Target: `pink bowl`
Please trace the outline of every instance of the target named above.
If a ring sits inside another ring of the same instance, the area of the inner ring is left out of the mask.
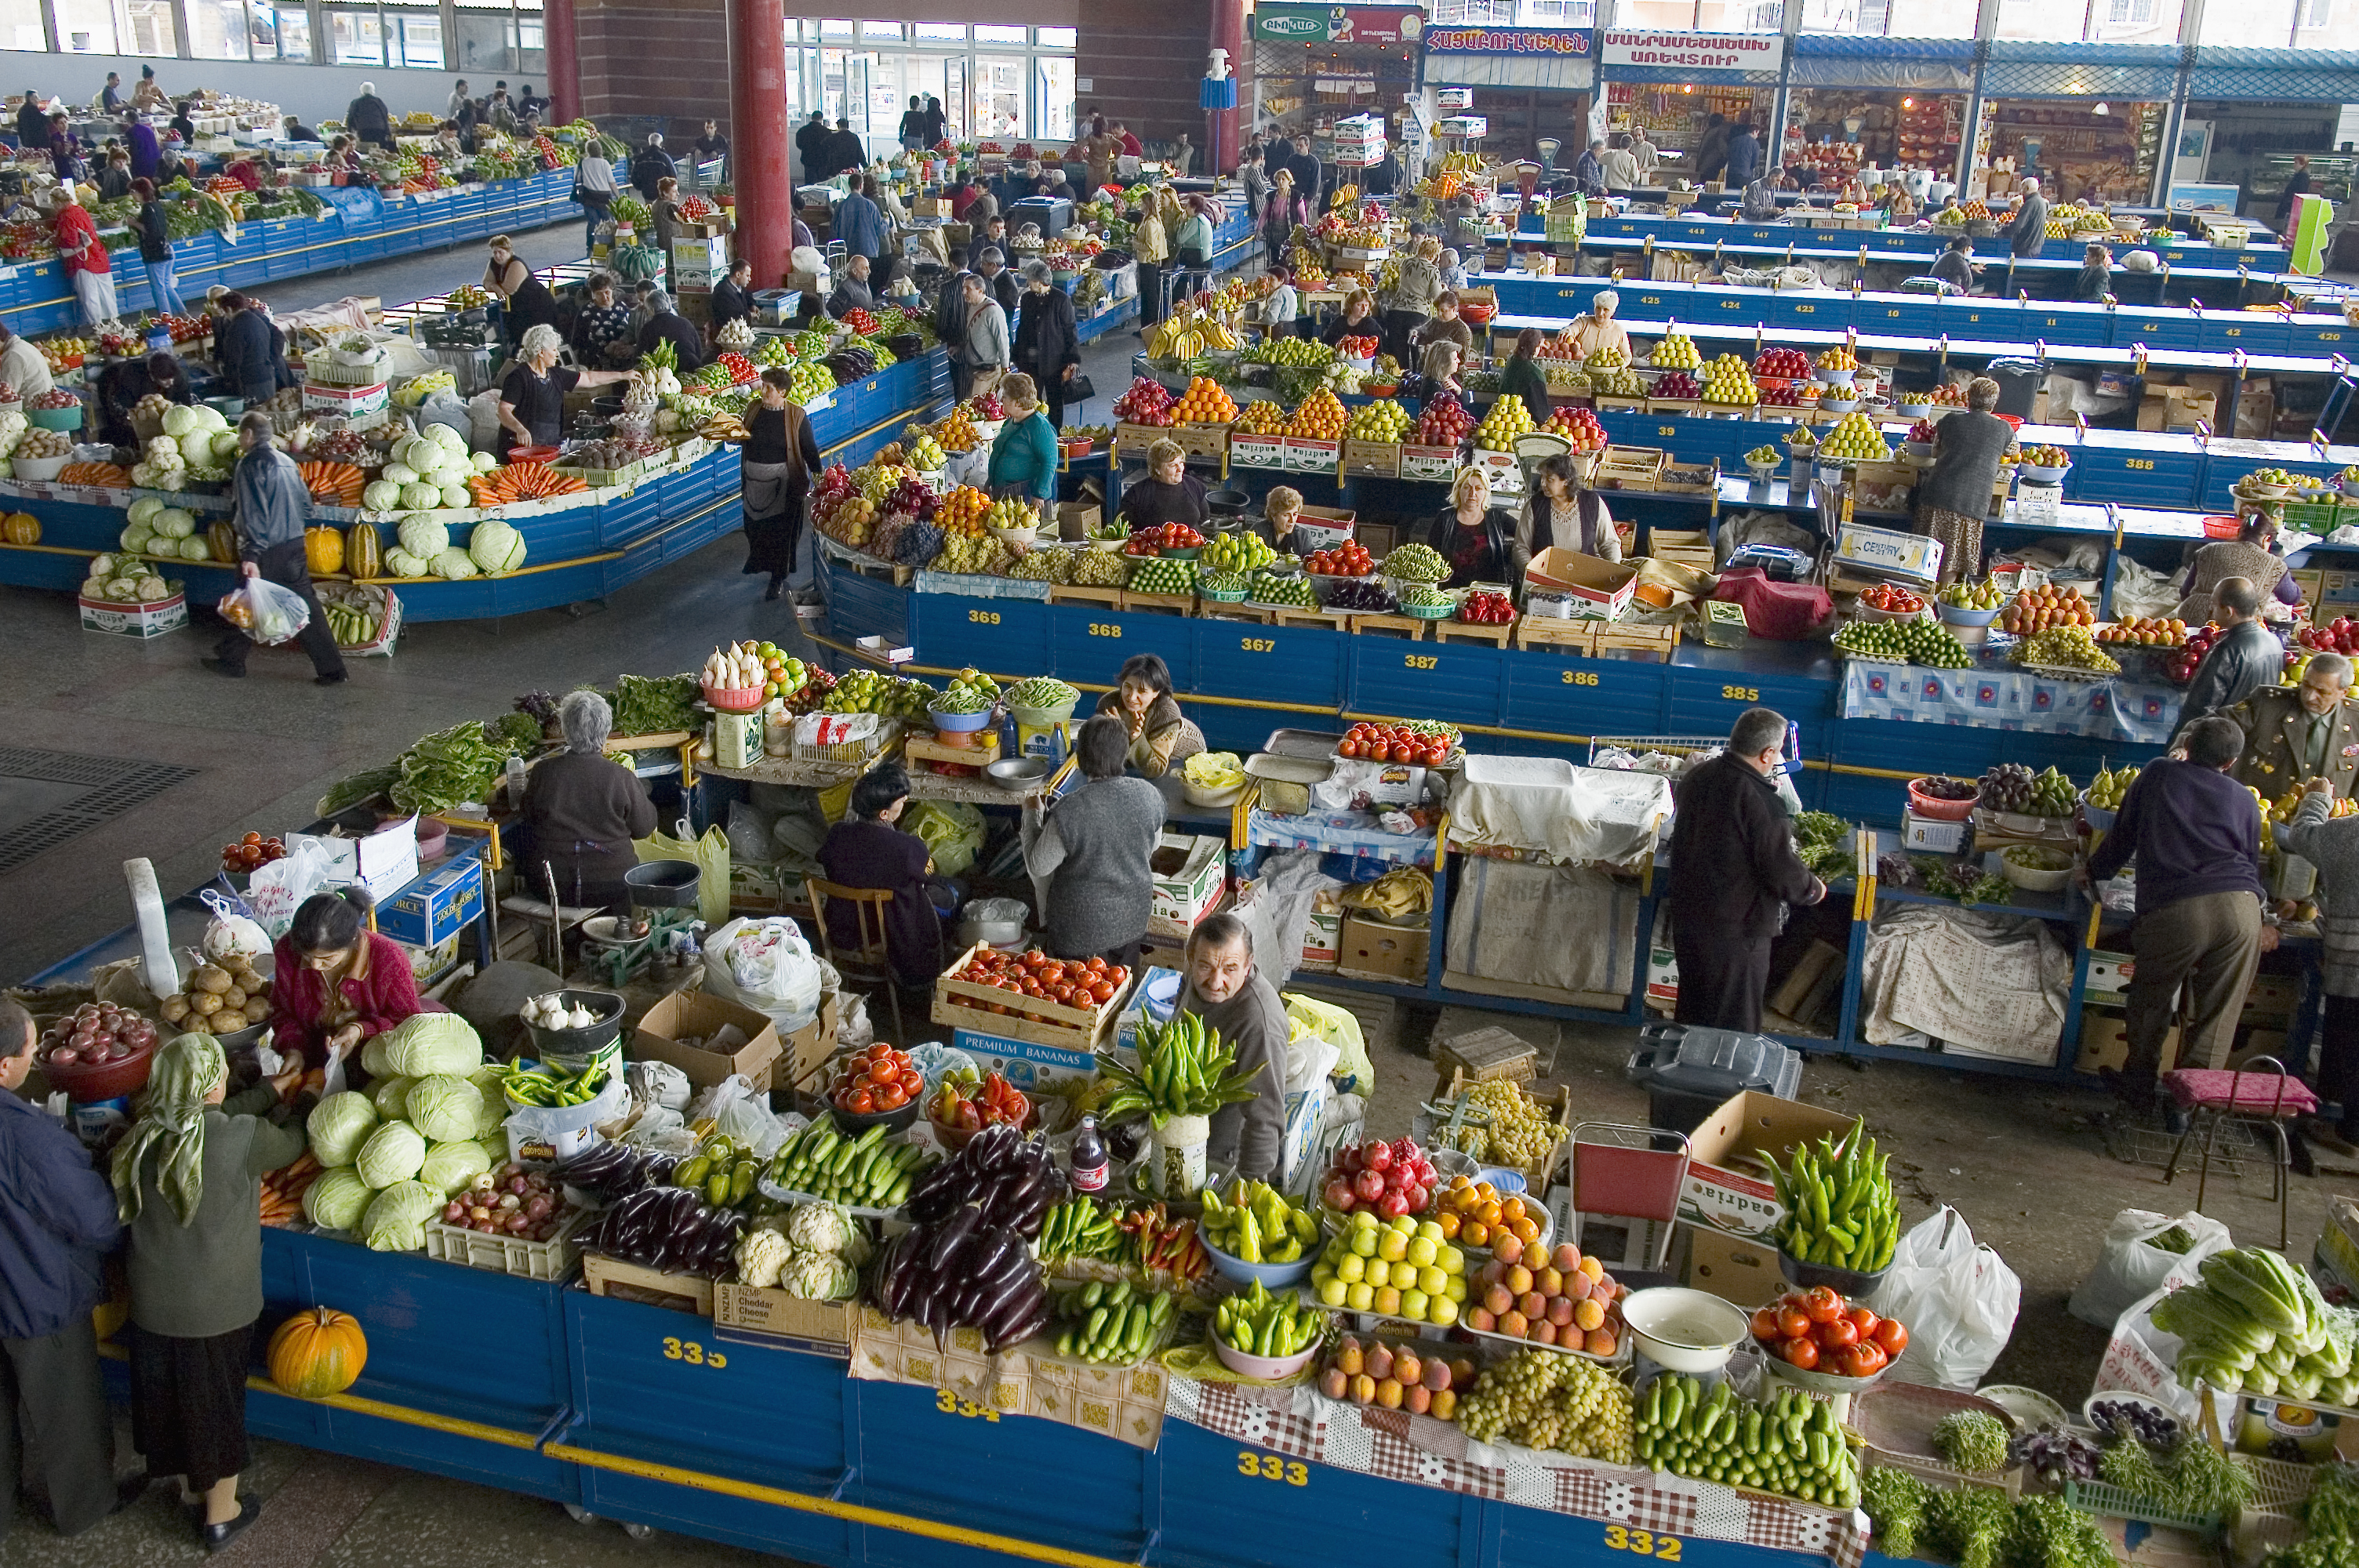
[[[758,709],[764,702],[763,687],[721,688],[704,686],[701,692],[705,699],[715,709],[734,713],[747,713]]]

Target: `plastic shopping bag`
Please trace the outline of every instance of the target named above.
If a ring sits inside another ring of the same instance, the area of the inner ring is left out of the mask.
[[[820,1009],[824,979],[821,966],[793,921],[781,918],[756,920],[739,918],[712,932],[704,944],[706,992],[748,1006],[772,1019],[782,1037],[808,1024]]]
[[[275,645],[293,640],[309,623],[310,611],[300,594],[259,576],[245,579],[218,602],[217,609],[222,617],[259,644]]]
[[[2159,1287],[2174,1267],[2183,1264],[2190,1269],[2207,1256],[2234,1245],[2227,1227],[2193,1210],[2176,1218],[2149,1211],[2125,1209],[2117,1214],[2108,1227],[2100,1261],[2072,1293],[2067,1308],[2075,1318],[2111,1330],[2124,1313]],[[2174,1250],[2152,1244],[2175,1229],[2189,1244]]]
[[[728,918],[731,901],[730,882],[731,853],[726,829],[717,822],[701,838],[694,837],[686,818],[677,821],[675,836],[658,832],[634,844],[637,858],[642,862],[669,860],[688,860],[698,864],[701,872],[698,893],[699,915],[711,926]]]
[[[1909,1346],[1889,1375],[1902,1380],[1967,1392],[1976,1386],[2008,1342],[2020,1303],[2020,1281],[1992,1249],[1975,1244],[1965,1219],[1946,1206],[1903,1235],[1889,1271],[1869,1303],[1878,1314],[1898,1318],[1909,1325]]]

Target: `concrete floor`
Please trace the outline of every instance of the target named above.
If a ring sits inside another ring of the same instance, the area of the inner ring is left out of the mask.
[[[747,635],[793,642],[794,619],[738,571],[738,546],[727,539],[619,593],[603,611],[409,628],[394,660],[356,661],[349,686],[320,690],[298,654],[259,656],[247,681],[229,684],[196,667],[204,643],[191,632],[141,644],[82,633],[61,595],[0,589],[0,624],[8,627],[16,678],[0,696],[0,732],[8,744],[177,763],[201,771],[145,806],[0,876],[0,981],[35,973],[127,923],[131,914],[116,868],[128,856],[152,857],[166,890],[188,889],[212,871],[219,844],[250,828],[277,832],[310,817],[312,803],[337,777],[381,762],[425,731],[503,710],[520,691],[692,666],[716,642]],[[2095,1259],[2107,1220],[2125,1206],[2179,1212],[2193,1205],[2191,1175],[2165,1189],[2157,1172],[2108,1159],[2092,1118],[2104,1107],[2099,1095],[1908,1065],[1856,1065],[1821,1057],[1804,1075],[1801,1098],[1869,1114],[1896,1166],[1908,1222],[1953,1204],[2023,1280],[2023,1314],[1992,1380],[2028,1383],[2075,1407],[2090,1390],[2104,1336],[2065,1315],[2062,1303]],[[581,1529],[552,1505],[322,1454],[260,1444],[251,1484],[272,1506],[231,1559],[266,1568],[475,1565],[660,1568],[753,1560],[726,1549],[662,1538],[633,1543],[611,1524]],[[1643,1120],[1645,1098],[1621,1076],[1631,1032],[1502,1014],[1379,1005],[1368,1010],[1377,1130],[1399,1132],[1433,1083],[1429,1044],[1500,1023],[1535,1043],[1551,1071],[1538,1087],[1572,1086],[1576,1119]],[[124,1515],[70,1544],[27,1514],[0,1546],[0,1568],[135,1568],[196,1560],[196,1546],[161,1487]],[[472,281],[481,267],[474,246],[455,253],[281,286],[265,292],[290,308],[361,293],[397,301]],[[2275,1241],[2276,1217],[2263,1175],[2213,1183],[2206,1208],[2250,1242]],[[2322,1221],[2324,1197],[2359,1172],[2326,1170],[2293,1186],[2292,1250],[2305,1258]],[[1125,333],[1093,346],[1087,367],[1109,397],[1126,385],[1134,340]],[[527,258],[542,265],[572,255],[581,231],[568,223],[523,237]],[[1075,421],[1104,416],[1103,399]]]

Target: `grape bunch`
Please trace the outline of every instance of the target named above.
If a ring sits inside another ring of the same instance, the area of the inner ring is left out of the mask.
[[[1622,1465],[1631,1464],[1634,1449],[1631,1394],[1611,1373],[1593,1363],[1544,1350],[1522,1351],[1485,1370],[1458,1405],[1457,1422],[1471,1439],[1488,1443],[1500,1441]]]
[[[1071,581],[1074,586],[1122,587],[1129,571],[1127,559],[1119,554],[1092,550],[1082,554],[1072,565]]]

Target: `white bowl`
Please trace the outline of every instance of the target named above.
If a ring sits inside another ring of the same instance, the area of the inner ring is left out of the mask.
[[[1279,1381],[1297,1375],[1319,1351],[1321,1342],[1317,1341],[1301,1352],[1288,1357],[1271,1358],[1250,1355],[1229,1346],[1216,1333],[1211,1336],[1218,1357],[1224,1365],[1245,1376],[1263,1381]]]
[[[1621,1303],[1623,1318],[1641,1352],[1661,1368],[1674,1371],[1700,1373],[1720,1369],[1750,1334],[1748,1314],[1731,1303],[1700,1291],[1680,1287],[1656,1287],[1635,1292]]]

